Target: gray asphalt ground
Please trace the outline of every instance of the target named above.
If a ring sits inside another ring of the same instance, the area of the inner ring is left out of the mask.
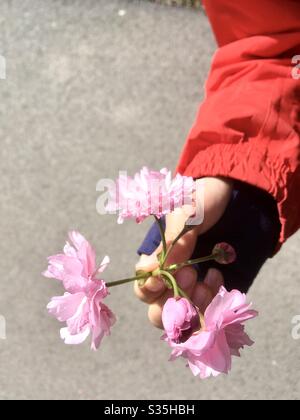
[[[60,250],[70,228],[77,228],[94,244],[100,257],[106,254],[111,255],[112,263],[106,275],[107,281],[131,275],[136,258],[135,251],[146,230],[147,222],[141,227],[129,222],[117,227],[115,216],[99,216],[95,209],[97,194],[95,187],[100,178],[114,178],[120,170],[136,171],[144,164],[158,169],[164,166],[174,167],[203,95],[203,86],[215,46],[207,20],[201,11],[160,6],[143,1],[115,0],[63,0],[49,1],[27,0],[2,0],[0,4],[0,53],[7,59],[7,80],[0,80],[0,151],[1,157],[0,274],[0,312],[7,321],[7,340],[0,340],[0,399],[7,399],[256,399],[298,399],[300,390],[300,341],[292,338],[292,318],[300,312],[300,283],[299,234],[290,239],[279,254],[265,265],[249,295],[261,316],[249,325],[248,331],[257,343],[244,351],[242,359],[235,359],[231,375],[205,381],[194,378],[182,361],[168,363],[169,349],[159,340],[160,332],[148,324],[145,306],[135,299],[130,285],[117,288],[109,298],[110,305],[119,316],[111,338],[105,340],[98,353],[91,352],[87,343],[79,347],[68,347],[61,342],[58,333],[60,324],[48,316],[45,307],[51,296],[63,293],[59,283],[42,278],[40,274],[46,265],[45,257]]]

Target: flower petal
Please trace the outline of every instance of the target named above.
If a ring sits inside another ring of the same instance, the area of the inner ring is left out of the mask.
[[[60,335],[61,337],[67,345],[77,345],[82,343],[86,340],[90,333],[90,329],[87,325],[86,328],[81,331],[80,333],[76,334],[71,334],[68,328],[62,328],[60,331]]]
[[[47,306],[47,308],[50,314],[57,318],[60,322],[64,322],[73,317],[76,313],[82,302],[85,297],[84,293],[80,293],[74,294],[66,293],[62,296],[53,297]]]
[[[214,344],[207,352],[202,355],[200,361],[204,364],[212,369],[217,372],[224,373],[228,373],[231,368],[231,354],[226,338],[224,330],[220,331]]]
[[[98,269],[98,273],[101,273],[106,269],[110,262],[110,258],[107,256],[105,256],[100,265]]]

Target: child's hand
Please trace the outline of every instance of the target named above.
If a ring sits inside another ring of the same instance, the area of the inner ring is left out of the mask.
[[[232,181],[220,178],[205,178],[204,189],[204,222],[200,225],[196,226],[188,232],[179,240],[170,253],[167,260],[167,265],[183,262],[191,258],[199,235],[203,234],[216,224],[223,214],[229,201],[232,190]],[[223,283],[223,277],[221,272],[214,268],[209,269],[203,283],[198,283],[198,272],[193,267],[184,267],[176,273],[176,278],[180,287],[185,291],[192,300],[200,309],[203,314],[208,305],[216,294]],[[138,298],[149,304],[149,308],[148,313],[151,323],[158,327],[162,327],[161,319],[162,309],[165,302],[172,294],[172,291],[167,289],[165,285],[161,279],[150,277],[143,287],[139,287],[138,283],[135,284],[135,292]],[[175,238],[182,230],[186,222],[188,217],[185,211],[181,210],[171,214],[166,217],[166,236],[167,244],[170,245]],[[152,255],[142,255],[136,267],[137,270],[151,271],[155,268],[154,263],[156,255],[162,251],[161,244]]]

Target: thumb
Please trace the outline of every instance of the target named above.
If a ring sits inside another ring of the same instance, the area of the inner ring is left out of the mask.
[[[149,255],[142,254],[136,266],[136,272],[140,271],[151,272],[155,270],[155,269],[159,267],[159,263],[157,255],[161,250],[161,244],[153,254]],[[152,277],[149,277],[144,285],[141,289],[145,294],[147,291],[154,292],[161,294],[165,290],[165,286],[164,282],[160,279]],[[146,299],[141,299],[144,300]]]
[[[141,271],[150,272],[158,268],[159,264],[158,258],[157,255],[160,251],[161,246],[159,246],[155,252],[153,254],[149,255],[142,254],[139,260],[136,265],[136,271]]]
[[[166,289],[166,287],[162,279],[153,277],[149,277],[144,285],[141,288],[135,281],[135,292],[138,297],[142,300],[149,303],[159,297]],[[151,255],[142,254],[136,266],[136,271],[143,271],[150,272],[154,270],[159,267],[159,262],[157,256],[158,253],[161,252],[161,246],[159,246],[155,252]]]

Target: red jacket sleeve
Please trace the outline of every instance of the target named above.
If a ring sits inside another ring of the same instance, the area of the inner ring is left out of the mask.
[[[282,228],[278,247],[300,227],[300,80],[297,76],[297,70],[292,62],[293,57],[300,54],[300,0],[204,0],[205,8],[219,46],[213,58],[212,64],[205,90],[205,99],[201,105],[195,122],[189,134],[176,170],[183,174],[197,178],[205,176],[224,176],[244,181],[268,191],[277,201]]]

